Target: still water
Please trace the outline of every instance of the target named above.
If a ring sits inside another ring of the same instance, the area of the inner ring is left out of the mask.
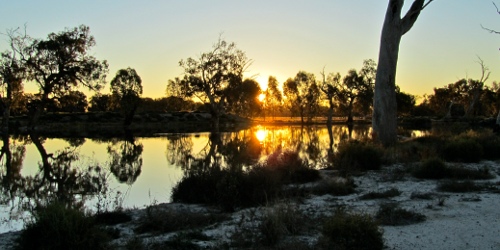
[[[276,150],[295,150],[313,166],[319,168],[328,165],[328,153],[334,152],[339,142],[349,139],[367,139],[371,131],[369,126],[355,126],[351,129],[342,125],[333,126],[331,137],[326,126],[257,126],[235,132],[222,133],[218,136],[213,136],[209,133],[160,134],[154,137],[135,137],[131,135],[126,138],[46,138],[39,136],[30,136],[3,138],[4,149],[0,161],[0,180],[1,184],[0,201],[0,233],[22,229],[23,220],[30,217],[28,211],[38,204],[43,204],[55,199],[64,200],[73,204],[82,204],[88,209],[94,211],[110,210],[117,207],[130,208],[143,208],[151,204],[169,202],[172,188],[182,177],[185,172],[207,168],[214,164],[241,168],[257,163]],[[407,137],[421,136],[425,131],[405,131]]]

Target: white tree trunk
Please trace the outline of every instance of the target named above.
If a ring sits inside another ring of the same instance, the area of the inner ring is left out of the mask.
[[[500,126],[500,110],[497,116],[496,123],[497,126]]]
[[[404,4],[404,0],[390,0],[387,10],[382,30],[378,65],[376,77],[374,97],[374,108],[372,121],[373,133],[373,138],[377,141],[381,142],[385,147],[396,143],[397,139],[397,108],[395,86],[396,73],[400,42],[403,35],[410,30],[424,6],[424,0],[415,0],[410,8],[404,18],[401,18],[401,11]]]

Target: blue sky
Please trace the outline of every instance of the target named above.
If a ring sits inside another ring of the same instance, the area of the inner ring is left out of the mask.
[[[269,75],[275,75],[281,83],[301,70],[316,74],[319,80],[319,72],[325,67],[326,72],[340,72],[343,76],[351,68],[359,69],[364,59],[377,59],[381,28],[388,0],[340,0],[336,1],[274,0],[231,1],[227,0],[197,1],[191,0],[99,1],[95,0],[79,1],[53,1],[0,0],[0,32],[27,24],[27,33],[36,38],[45,38],[49,32],[57,32],[83,24],[88,25],[97,42],[92,52],[98,59],[107,59],[110,65],[109,81],[120,68],[133,67],[143,79],[144,97],[163,97],[168,80],[181,75],[183,71],[178,65],[179,60],[196,56],[209,50],[220,34],[228,41],[235,42],[253,61],[246,75],[256,77],[259,82],[266,81]],[[500,35],[493,35],[482,29],[480,25],[500,30],[500,17],[490,0],[436,0],[423,11],[412,30],[404,36],[401,44],[397,78],[397,83],[403,91],[419,95],[433,92],[433,87],[440,87],[464,77],[479,78],[481,74],[477,56],[481,57],[492,72],[488,85],[494,80],[500,81]],[[7,49],[6,36],[0,42],[0,52]],[[27,91],[36,91],[32,84],[26,84]],[[412,1],[406,0],[407,8]]]

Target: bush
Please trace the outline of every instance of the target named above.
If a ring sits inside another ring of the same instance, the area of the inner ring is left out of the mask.
[[[298,153],[296,152],[286,150],[286,151],[277,150],[273,153],[267,157],[264,166],[268,168],[278,172],[281,177],[283,183],[303,183],[312,182],[320,179],[319,171],[315,169],[309,168],[307,161],[301,159]]]
[[[356,186],[353,180],[354,179],[345,179],[347,180],[339,179],[325,179],[321,181],[318,184],[312,188],[312,193],[316,194],[317,195],[323,195],[328,194],[336,196],[340,196],[347,195],[351,194],[355,192],[355,188]]]
[[[146,208],[146,214],[140,218],[138,227],[134,230],[139,233],[153,232],[166,233],[188,229],[192,229],[207,226],[227,219],[225,215],[197,213],[186,211],[177,211],[167,208],[163,208],[160,206],[150,206]]]
[[[438,186],[438,190],[446,192],[460,193],[473,192],[481,191],[481,190],[485,189],[485,186],[479,185],[469,180],[464,181],[448,180],[450,181],[441,182]]]
[[[425,221],[426,217],[424,215],[403,209],[396,204],[390,203],[382,204],[376,214],[375,218],[383,225],[397,226],[400,225],[408,225],[417,223]]]
[[[262,244],[269,246],[273,246],[285,237],[286,235],[298,233],[303,225],[304,218],[298,209],[298,208],[290,204],[279,204],[267,209],[259,226],[260,231],[262,236]]]
[[[419,167],[418,167],[413,171],[413,175],[417,178],[424,179],[439,179],[446,178],[450,176],[450,170],[442,160],[438,158],[433,158],[425,160]]]
[[[330,218],[327,219],[323,225],[322,232],[322,239],[320,244],[326,249],[383,249],[384,245],[382,234],[382,232],[377,223],[373,218],[365,214],[349,214],[342,208],[337,210],[335,214]]]
[[[83,211],[72,208],[67,208],[64,204],[55,202],[39,209],[35,212],[33,221],[28,223],[18,239],[18,249],[107,249],[109,238],[105,231],[98,227],[91,216],[87,216]]]
[[[344,143],[339,146],[338,151],[335,155],[333,160],[335,167],[345,173],[349,173],[353,171],[377,170],[381,168],[382,160],[382,154],[381,150],[373,145],[361,143],[361,142],[354,141],[350,142]]]
[[[227,169],[221,169],[217,167],[204,171],[192,173],[188,173],[176,184],[172,190],[172,202],[199,203],[216,205],[226,211],[232,211],[239,207],[247,207],[265,204],[274,200],[283,194],[282,189],[282,185],[292,183],[300,183],[309,182],[320,178],[319,171],[311,168],[303,161],[299,158],[297,153],[279,151],[272,154],[264,164],[258,164],[249,168],[245,171],[241,170]]]
[[[370,192],[366,194],[361,196],[360,199],[378,199],[389,198],[397,196],[401,194],[401,193],[402,192],[395,188],[392,188],[383,192]]]
[[[486,166],[480,169],[470,169],[463,167],[449,167],[441,160],[437,158],[432,158],[434,159],[429,159],[424,162],[417,168],[413,171],[413,175],[418,178],[425,179],[441,179],[445,178],[462,179],[491,179],[495,177]]]
[[[483,155],[483,149],[481,145],[476,141],[470,138],[460,138],[453,140],[449,141],[444,147],[441,154],[444,159],[448,161],[460,162],[464,162],[469,163],[478,162],[482,159]]]

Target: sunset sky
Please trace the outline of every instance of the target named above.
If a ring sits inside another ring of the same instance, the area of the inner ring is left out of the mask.
[[[313,73],[319,78],[319,72],[325,67],[325,72],[339,72],[344,76],[350,68],[360,69],[365,58],[377,61],[381,28],[388,0],[325,0],[321,1],[289,0],[263,0],[241,1],[218,0],[204,1],[187,0],[177,1],[157,0],[133,1],[129,0],[113,1],[70,1],[0,0],[0,32],[26,24],[28,34],[36,38],[45,38],[49,32],[57,32],[83,24],[88,25],[98,44],[91,52],[100,60],[107,59],[110,65],[109,81],[120,68],[134,67],[143,80],[144,97],[163,97],[168,80],[182,75],[183,71],[178,65],[179,60],[197,56],[201,53],[209,51],[222,32],[224,39],[237,44],[253,62],[246,74],[247,78],[254,76],[259,82],[266,82],[269,75],[275,75],[281,84],[301,70]],[[493,80],[500,81],[500,35],[491,34],[481,28],[481,24],[486,27],[500,30],[500,16],[490,0],[436,0],[423,11],[412,30],[404,36],[400,48],[397,81],[403,91],[418,95],[431,94],[434,87],[440,87],[464,77],[479,78],[481,71],[477,61],[480,56],[492,71],[488,86]],[[5,35],[0,41],[0,52],[8,49]],[[406,9],[413,1],[407,0]],[[29,92],[37,89],[27,86]]]

